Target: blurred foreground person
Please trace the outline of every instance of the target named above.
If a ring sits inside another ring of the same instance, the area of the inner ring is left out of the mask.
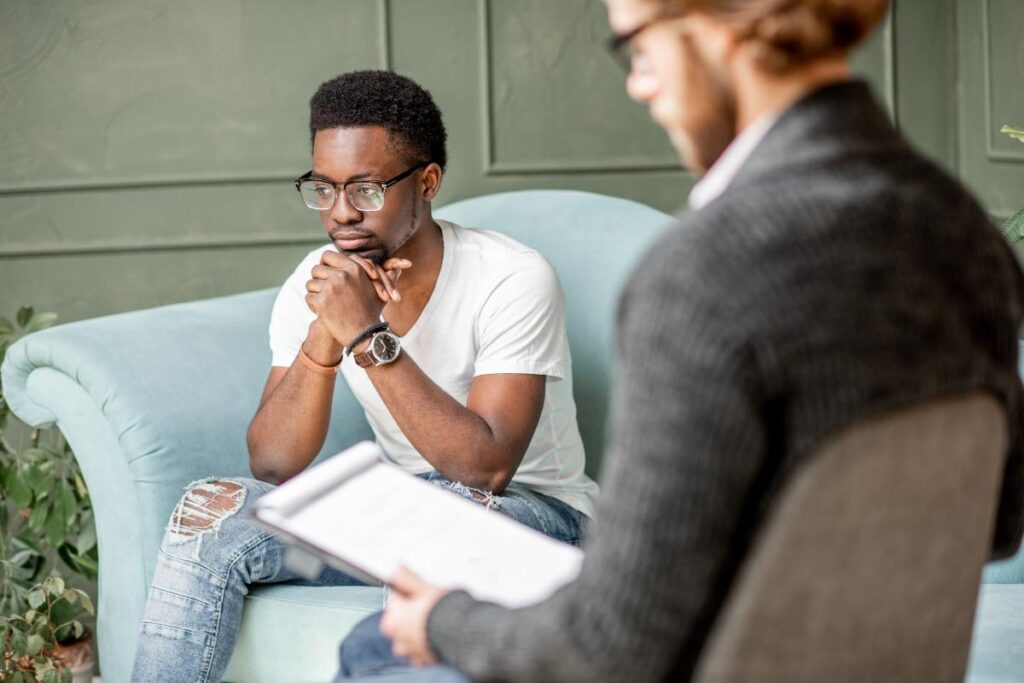
[[[954,180],[908,146],[865,84],[850,77],[847,54],[884,18],[888,0],[607,0],[614,48],[629,66],[627,90],[667,132],[686,165],[705,174],[689,196],[689,209],[648,253],[622,294],[618,324],[618,362],[610,446],[596,515],[580,577],[537,606],[513,611],[402,576],[382,620],[364,621],[341,647],[341,679],[376,673],[378,680],[595,681],[679,681],[691,679],[708,635],[774,496],[822,441],[860,420],[912,405],[975,390],[989,391],[1004,406],[1011,431],[993,544],[994,557],[1014,553],[1022,536],[1021,385],[1016,371],[1024,282],[1012,253],[977,202]]]

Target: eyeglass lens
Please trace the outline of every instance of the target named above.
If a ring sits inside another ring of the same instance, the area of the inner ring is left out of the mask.
[[[372,182],[358,182],[348,184],[345,188],[348,201],[357,211],[377,211],[383,207],[385,190],[380,184]],[[300,192],[305,203],[309,208],[322,211],[331,209],[334,205],[337,193],[334,185],[328,182],[310,179],[303,181],[300,185]]]

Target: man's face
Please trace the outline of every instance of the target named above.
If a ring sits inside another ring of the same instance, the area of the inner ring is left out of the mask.
[[[360,212],[352,206],[345,192],[340,192],[332,208],[319,212],[325,231],[340,252],[360,255],[379,264],[396,253],[415,233],[424,202],[420,182],[421,170],[386,189],[383,209],[371,212]],[[322,129],[316,133],[313,144],[312,177],[340,184],[361,180],[386,181],[408,170],[409,162],[397,152],[388,132],[379,126]]]
[[[647,104],[652,118],[665,129],[685,165],[697,171],[706,171],[719,157],[735,136],[737,127],[735,98],[724,66],[710,63],[701,54],[701,37],[684,16],[658,20],[634,38],[632,44],[636,57],[627,82],[627,93],[635,100]],[[619,34],[626,34],[665,12],[664,4],[647,0],[606,0],[612,30]]]

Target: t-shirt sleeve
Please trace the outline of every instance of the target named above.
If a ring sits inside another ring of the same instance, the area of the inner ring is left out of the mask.
[[[565,322],[565,303],[560,284],[554,270],[544,258],[535,252],[524,252],[510,260],[507,268],[493,287],[480,311],[477,323],[478,352],[474,367],[474,376],[509,373],[544,375],[554,379],[563,379],[570,370],[570,364]]]
[[[269,328],[269,339],[272,356],[271,366],[290,367],[297,356],[299,350],[307,335],[309,326],[316,317],[306,304],[305,299],[306,291],[305,286],[310,277],[311,268],[318,262],[323,249],[317,249],[306,256],[284,283],[278,293],[272,310]]]

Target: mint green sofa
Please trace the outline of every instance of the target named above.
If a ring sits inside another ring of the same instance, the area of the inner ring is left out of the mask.
[[[245,434],[271,363],[266,330],[275,289],[234,296],[158,308],[63,325],[24,338],[9,350],[2,369],[5,392],[15,414],[33,426],[56,424],[65,433],[80,462],[95,505],[100,554],[98,638],[104,683],[121,683],[129,678],[138,626],[156,553],[168,515],[188,482],[210,475],[249,476]],[[619,288],[645,248],[670,222],[667,215],[630,201],[579,192],[530,190],[457,202],[436,212],[463,225],[497,229],[540,250],[558,270],[566,297],[576,399],[591,476],[597,473],[604,435],[614,312]],[[247,600],[239,642],[226,677],[232,681],[326,681],[334,675],[337,644],[353,624],[382,605],[379,588],[315,588],[280,585],[254,589]],[[971,683],[1024,680],[1024,555],[989,568],[982,591],[971,668]],[[350,419],[333,425],[321,457],[371,435],[365,423]],[[358,415],[362,413],[343,383],[338,385],[334,415]],[[921,571],[942,571],[941,567],[923,566]]]
[[[73,447],[94,501],[100,552],[98,639],[103,683],[121,683],[129,679],[136,638],[157,551],[168,516],[188,482],[207,476],[250,476],[245,435],[270,367],[267,328],[276,288],[239,295],[122,314],[55,327],[19,341],[8,352],[2,369],[5,392],[15,414],[31,425],[57,424]],[[437,216],[466,226],[497,229],[541,251],[557,269],[566,295],[576,401],[591,476],[596,473],[603,442],[615,302],[625,277],[652,239],[671,222],[667,215],[632,201],[573,191],[523,191],[461,201],[438,210]],[[317,588],[281,585],[257,588],[248,596],[238,644],[225,678],[231,681],[287,683],[331,680],[336,670],[336,647],[351,625],[382,606],[380,588]],[[359,407],[342,381],[335,394],[335,421],[320,457],[372,436]]]

